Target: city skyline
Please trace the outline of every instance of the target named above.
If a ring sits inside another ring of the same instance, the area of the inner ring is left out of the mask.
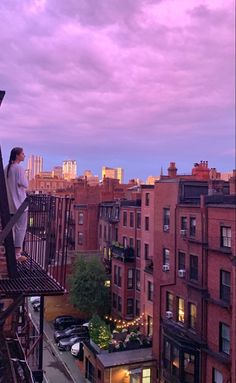
[[[17,2],[2,0],[0,8],[2,24],[0,40],[4,54],[0,63],[1,82],[0,88],[6,91],[0,114],[0,142],[2,147],[4,163],[8,161],[9,151],[14,146],[23,146],[28,159],[31,153],[43,156],[46,170],[60,164],[67,158],[76,159],[80,170],[91,169],[94,174],[99,174],[102,166],[125,168],[125,180],[138,177],[145,179],[150,175],[158,176],[162,167],[165,172],[170,161],[175,161],[180,173],[184,173],[196,162],[208,159],[210,167],[216,167],[220,172],[231,171],[235,167],[234,70],[234,1],[226,2],[222,0],[162,1],[141,0],[112,2],[103,0],[97,5],[93,2],[73,1],[68,4],[61,0],[44,0]]]

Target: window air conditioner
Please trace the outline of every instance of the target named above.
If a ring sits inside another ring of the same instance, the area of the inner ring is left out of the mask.
[[[185,229],[181,229],[180,232],[181,237],[182,236],[186,236],[187,230]]]
[[[170,319],[173,318],[173,312],[171,311],[166,311],[166,318]]]
[[[164,225],[163,228],[164,231],[168,231],[169,229],[169,225]]]
[[[165,273],[166,272],[170,270],[170,268],[168,264],[164,264],[162,267],[162,269]]]
[[[178,270],[178,275],[180,278],[184,278],[186,273],[186,270],[182,269]]]

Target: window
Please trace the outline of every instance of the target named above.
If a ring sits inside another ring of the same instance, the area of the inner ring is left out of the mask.
[[[164,345],[164,368],[168,370],[171,375],[174,376],[179,377],[180,358],[179,357],[179,349],[174,345],[169,342],[170,341],[165,340]]]
[[[229,227],[223,227],[222,225],[221,230],[221,247],[224,247],[231,248],[231,228]]]
[[[187,383],[194,383],[195,379],[195,355],[187,353],[184,353],[184,382]]]
[[[191,237],[195,237],[196,233],[196,218],[194,217],[190,217],[190,235]]]
[[[128,269],[128,278],[127,285],[128,289],[132,289],[134,286],[134,269]]]
[[[140,301],[138,300],[136,300],[136,316],[138,316],[139,318],[140,314]]]
[[[135,239],[131,238],[129,240],[129,245],[132,249],[134,246],[134,240]]]
[[[107,228],[108,227],[104,226],[104,238],[105,242],[107,238]]]
[[[114,284],[117,285],[118,279],[118,275],[117,270],[118,268],[115,264],[114,266]]]
[[[153,319],[152,317],[148,315],[147,318],[147,332],[148,336],[152,336],[153,334]]]
[[[230,353],[230,327],[227,325],[223,323],[220,323],[220,351],[224,353],[229,355]]]
[[[149,281],[148,282],[148,299],[149,301],[153,301],[153,283]]]
[[[223,383],[223,376],[217,369],[213,368],[212,371],[212,382],[215,383]]]
[[[170,254],[169,249],[164,248],[163,251],[163,265],[168,265],[170,264],[170,260],[169,258]]]
[[[102,238],[102,226],[100,223],[99,228],[99,238]]]
[[[141,214],[139,211],[137,214],[137,228],[140,229],[141,227]]]
[[[117,284],[120,288],[122,283],[121,273],[121,269],[122,268],[118,267],[117,280]]]
[[[173,312],[173,305],[174,297],[172,293],[168,292],[166,292],[166,311],[169,311]]]
[[[163,211],[163,229],[164,231],[168,231],[169,230],[170,220],[170,209],[168,208],[164,208]]]
[[[142,241],[138,240],[136,242],[136,256],[139,257],[140,257],[141,247],[141,242]]]
[[[144,255],[146,260],[149,259],[149,244],[146,244],[145,242],[144,247]]]
[[[81,226],[84,222],[84,215],[81,211],[79,214],[78,224],[79,223]]]
[[[127,315],[133,315],[134,307],[134,302],[132,298],[128,298],[130,299],[127,299]]]
[[[189,303],[189,327],[194,330],[196,329],[197,312],[197,308],[195,304],[191,303]]]
[[[224,300],[222,301],[230,302],[230,272],[229,272],[222,270],[220,272],[220,299]]]
[[[80,232],[78,234],[78,243],[79,245],[83,245],[83,241],[84,239],[83,234],[84,233]]]
[[[177,297],[177,321],[183,323],[184,323],[184,299],[182,298]]]
[[[130,227],[134,227],[134,213],[132,212],[130,212]]]
[[[142,371],[142,383],[151,383],[151,369],[149,368],[144,368]]]
[[[113,308],[117,308],[117,296],[114,292],[112,298],[113,305]]]
[[[121,312],[122,310],[122,303],[121,298],[122,297],[118,296],[118,311]]]
[[[145,230],[148,231],[149,229],[149,217],[145,217]]]
[[[124,236],[123,239],[123,247],[126,248],[127,246],[127,237]]]
[[[183,217],[182,215],[181,220],[181,230],[187,230],[187,217]]]
[[[185,253],[180,251],[178,253],[178,270],[185,270]]]
[[[118,239],[118,228],[115,228],[115,240],[117,243]]]
[[[145,206],[149,206],[150,204],[150,193],[145,193]]]
[[[195,280],[197,281],[198,279],[198,256],[192,255],[190,255],[190,279]]]
[[[125,210],[123,213],[123,226],[127,226],[127,213]]]
[[[140,291],[140,270],[136,270],[136,290]]]

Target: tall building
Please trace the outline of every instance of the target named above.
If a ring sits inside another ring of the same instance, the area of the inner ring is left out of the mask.
[[[43,171],[43,157],[41,156],[34,155],[30,155],[28,162],[27,169],[27,173],[29,181],[30,180],[32,179],[41,172]]]
[[[71,179],[75,179],[77,175],[77,165],[76,160],[64,160],[63,163],[63,173],[64,179],[70,180]]]
[[[123,168],[120,167],[116,168],[112,168],[104,166],[102,168],[102,180],[104,177],[109,178],[117,179],[121,182],[119,183],[123,183],[124,172]]]

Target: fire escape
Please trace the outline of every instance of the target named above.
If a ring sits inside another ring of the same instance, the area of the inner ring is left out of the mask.
[[[5,181],[2,156],[0,147],[0,382],[19,383],[43,382],[43,337],[44,315],[44,296],[64,295],[65,287],[67,256],[67,250],[70,216],[71,198],[57,197],[48,195],[32,194],[27,197],[14,216],[10,217]],[[16,262],[12,228],[26,208],[28,208],[28,226],[24,244],[24,250],[27,255],[27,261],[21,264]],[[28,308],[28,298],[32,296],[40,296],[40,317],[39,328],[35,327],[31,320]],[[4,95],[0,90],[0,104]]]

